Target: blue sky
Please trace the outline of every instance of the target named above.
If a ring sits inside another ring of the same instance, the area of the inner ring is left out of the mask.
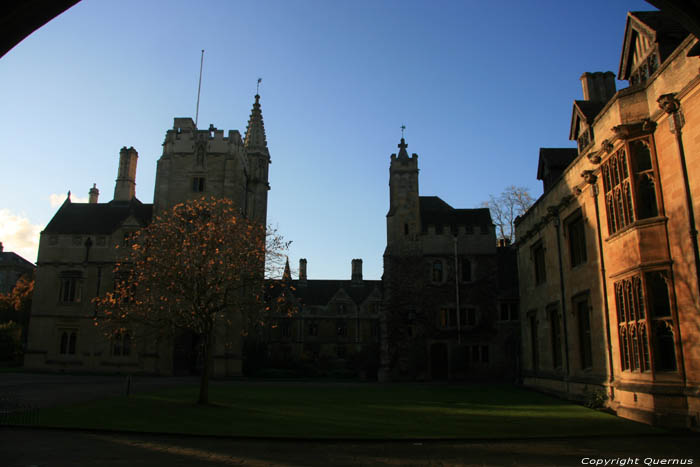
[[[262,77],[261,101],[271,158],[268,218],[292,244],[289,259],[294,267],[302,256],[308,259],[308,278],[349,278],[351,258],[363,258],[365,279],[380,279],[385,245],[389,156],[397,150],[403,124],[409,152],[419,153],[420,195],[438,195],[457,209],[475,207],[510,184],[527,187],[536,198],[542,193],[536,170],[539,147],[573,147],[568,138],[572,101],[583,98],[579,78],[583,72],[617,70],[627,11],[655,9],[644,1],[352,1],[273,0],[249,1],[112,1],[84,0],[24,40],[0,60],[0,159],[3,181],[0,185],[0,238],[6,251],[15,251],[35,262],[39,233],[55,213],[62,196],[71,189],[74,201],[87,198],[88,189],[96,182],[102,203],[112,199],[120,147],[133,145],[138,151],[137,198],[152,203],[156,163],[166,131],[177,117],[194,116],[201,49],[206,49],[198,126],[245,131],[258,77]]]

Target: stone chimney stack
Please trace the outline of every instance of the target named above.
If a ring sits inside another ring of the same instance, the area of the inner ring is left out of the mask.
[[[94,183],[92,188],[89,191],[89,203],[92,204],[96,204],[98,203],[99,191],[96,187],[96,184]]]
[[[580,78],[583,90],[583,100],[590,101],[605,103],[616,93],[615,74],[610,71],[605,72],[596,72],[592,73],[586,72]]]
[[[299,260],[299,281],[306,281],[307,279],[307,261],[304,257]]]
[[[114,201],[131,201],[135,196],[135,180],[138,155],[137,151],[132,147],[129,148],[123,147],[120,152],[120,156],[118,174],[116,181],[114,196]]]
[[[353,283],[358,283],[362,282],[362,259],[353,259],[351,263],[352,266],[351,279]]]

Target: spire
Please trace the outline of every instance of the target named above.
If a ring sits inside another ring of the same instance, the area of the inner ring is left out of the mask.
[[[263,152],[267,150],[267,146],[263,120],[260,103],[259,104],[260,95],[256,93],[255,99],[249,120],[244,140],[244,146],[249,150]]]
[[[291,279],[291,273],[290,269],[289,260],[287,256],[284,272],[282,278],[283,281],[290,281]]]
[[[408,159],[409,157],[407,152],[406,149],[408,145],[405,142],[405,140],[402,136],[400,143],[399,142],[398,147],[400,150],[398,155],[398,159]]]

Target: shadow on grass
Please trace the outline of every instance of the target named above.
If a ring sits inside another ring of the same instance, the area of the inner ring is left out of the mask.
[[[152,393],[39,410],[37,423],[41,426],[240,437],[334,439],[491,439],[653,434],[664,431],[527,390],[501,385],[455,386],[418,385],[293,385],[281,384],[220,385],[212,387],[211,395],[212,405],[196,405],[197,390],[195,386],[176,387]]]

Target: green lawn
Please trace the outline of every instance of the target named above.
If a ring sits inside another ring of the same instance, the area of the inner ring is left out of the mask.
[[[288,383],[232,383],[212,386],[210,398],[216,405],[202,407],[195,404],[198,388],[194,386],[185,386],[148,394],[140,394],[63,407],[40,410],[37,415],[38,424],[42,426],[259,437],[375,438],[487,438],[610,435],[633,435],[663,431],[534,392],[505,385],[360,384]]]

